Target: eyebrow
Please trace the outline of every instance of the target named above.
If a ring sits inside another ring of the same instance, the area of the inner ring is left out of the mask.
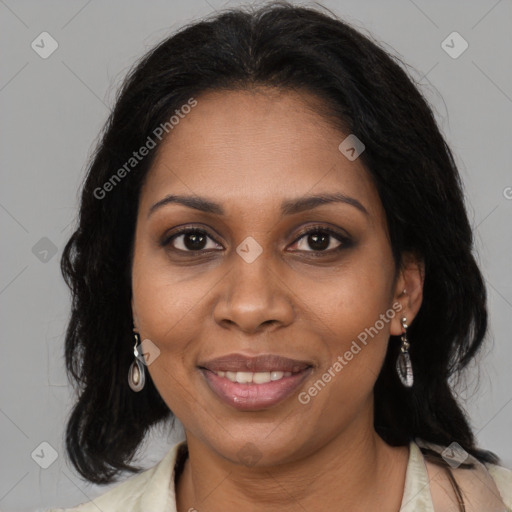
[[[282,205],[281,210],[283,215],[288,215],[297,213],[317,207],[324,204],[335,203],[344,203],[352,206],[356,208],[366,215],[369,215],[367,209],[356,199],[340,193],[335,193],[329,194],[321,194],[310,196],[306,196],[295,199],[284,201]]]
[[[336,193],[330,194],[326,193],[316,195],[300,197],[295,199],[285,200],[281,206],[281,212],[284,216],[298,213],[315,208],[321,205],[332,203],[344,203],[352,206],[356,208],[366,215],[369,215],[367,209],[356,199],[340,193]],[[176,195],[168,195],[151,206],[148,213],[148,217],[158,209],[169,204],[180,204],[190,208],[218,215],[224,215],[225,211],[221,205],[205,198],[199,197]]]

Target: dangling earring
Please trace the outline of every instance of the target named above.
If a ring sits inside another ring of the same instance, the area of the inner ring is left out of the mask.
[[[134,349],[134,353],[135,359],[130,366],[128,374],[128,382],[130,387],[134,392],[138,392],[142,390],[145,384],[145,372],[143,363],[139,359],[140,355],[139,355],[137,347],[140,343],[140,339],[139,334],[135,332],[134,334],[135,342]]]
[[[401,337],[401,342],[400,353],[396,363],[396,367],[399,378],[403,385],[408,388],[412,387],[414,379],[413,376],[413,370],[410,356],[408,351],[410,344],[407,338],[407,331],[408,327],[407,320],[404,316],[401,320],[401,322],[404,332]]]

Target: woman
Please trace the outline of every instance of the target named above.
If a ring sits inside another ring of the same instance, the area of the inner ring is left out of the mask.
[[[512,472],[500,466],[496,455],[478,448],[467,420],[447,382],[471,362],[483,342],[487,324],[484,283],[472,253],[472,235],[466,214],[458,171],[428,105],[397,62],[374,43],[338,19],[311,9],[280,3],[256,11],[234,10],[185,28],[146,55],[125,82],[83,186],[79,224],[62,255],[62,271],[73,293],[73,308],[66,339],[67,369],[78,388],[78,399],[67,426],[67,448],[72,463],[84,478],[95,483],[111,483],[120,471],[141,471],[129,464],[151,426],[176,417],[184,426],[186,440],[172,448],[158,466],[134,476],[77,511],[208,511],[255,510],[503,511],[512,508]]]

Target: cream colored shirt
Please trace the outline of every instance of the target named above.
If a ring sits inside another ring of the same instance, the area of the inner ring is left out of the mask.
[[[181,442],[172,447],[162,460],[153,467],[132,477],[93,500],[70,509],[51,509],[47,512],[177,512],[174,480],[178,448],[185,442]],[[445,472],[439,467],[426,462],[417,443],[411,441],[406,475],[404,492],[400,512],[458,512],[459,508],[444,478]],[[476,465],[475,469],[452,468],[453,474],[463,493],[466,512],[512,512],[512,471],[503,467],[490,464],[483,465],[471,456],[470,460]],[[419,441],[423,445],[440,451],[439,447]]]

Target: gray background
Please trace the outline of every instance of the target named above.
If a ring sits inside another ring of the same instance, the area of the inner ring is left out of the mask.
[[[0,313],[2,343],[0,401],[0,510],[32,510],[48,506],[70,506],[104,493],[107,488],[85,484],[70,467],[63,448],[64,421],[73,402],[63,369],[63,338],[69,307],[69,296],[58,270],[63,246],[72,231],[77,205],[77,190],[85,172],[85,164],[108,113],[121,79],[137,57],[184,23],[217,10],[241,3],[210,0],[150,1],[26,1],[0,0],[1,73],[0,77],[1,147],[0,223],[2,236],[0,276]],[[512,275],[510,271],[512,202],[512,65],[512,1],[506,1],[349,0],[323,3],[357,27],[368,30],[404,58],[436,112],[440,124],[456,156],[466,188],[469,213],[475,231],[478,255],[488,284],[491,319],[490,343],[481,358],[479,372],[475,367],[459,388],[481,445],[498,453],[506,466],[512,466],[512,383],[510,372],[511,355]],[[143,466],[150,467],[160,459],[173,441],[156,431],[141,452]],[[42,31],[48,31],[60,46],[48,59],[42,59],[30,46]],[[469,48],[455,60],[444,51],[440,43],[455,30],[469,43]],[[49,443],[59,455],[55,462],[44,470],[30,456],[43,441]]]

